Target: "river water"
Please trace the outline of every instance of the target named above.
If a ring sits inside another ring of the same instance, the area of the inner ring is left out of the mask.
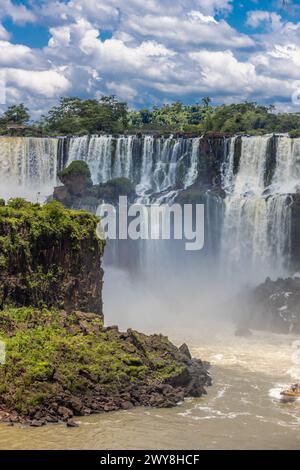
[[[280,389],[295,380],[296,366],[293,359],[296,337],[258,332],[247,338],[235,337],[233,324],[220,322],[207,329],[196,323],[193,328],[178,328],[169,335],[178,345],[184,340],[190,344],[193,355],[209,360],[212,365],[213,386],[208,388],[208,395],[198,399],[188,399],[174,409],[152,409],[138,408],[128,411],[121,411],[76,418],[77,423],[81,425],[76,428],[67,428],[63,425],[51,425],[41,428],[24,428],[17,426],[12,427],[5,425],[0,425],[0,449],[199,449],[300,449],[300,402],[281,403],[279,393]],[[161,330],[168,330],[162,324]]]

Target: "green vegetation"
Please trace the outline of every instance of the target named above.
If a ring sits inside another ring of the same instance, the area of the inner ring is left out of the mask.
[[[272,132],[299,132],[300,126],[300,113],[277,113],[274,106],[265,106],[252,102],[214,106],[212,106],[210,97],[205,97],[198,103],[186,105],[179,101],[151,108],[143,108],[139,110],[129,110],[127,104],[119,101],[113,96],[102,96],[99,100],[95,99],[84,100],[77,97],[61,97],[59,104],[50,109],[47,115],[43,116],[40,122],[34,123],[32,129],[41,129],[46,135],[76,135],[95,134],[103,132],[109,133],[140,132],[146,131],[170,133],[183,132],[201,133],[208,132],[221,132],[231,134],[243,133],[254,134],[262,134]],[[23,124],[28,122],[30,118],[27,108],[21,104],[12,106],[0,117],[0,132],[5,133],[7,124]]]
[[[42,403],[64,391],[77,395],[93,391],[96,383],[109,392],[121,391],[127,385],[142,381],[147,384],[157,384],[181,372],[183,365],[175,357],[177,349],[164,337],[160,335],[147,336],[133,331],[128,332],[130,341],[124,341],[122,334],[115,329],[104,329],[100,316],[78,312],[68,314],[55,310],[31,308],[5,308],[0,315],[0,338],[6,344],[6,363],[0,366],[0,384],[1,400],[7,407],[26,415],[37,405]]]
[[[58,173],[58,177],[62,179],[66,176],[77,176],[81,175],[86,177],[91,178],[91,175],[89,167],[86,162],[79,160],[78,160],[71,162],[70,165],[69,165],[59,172]]]
[[[0,133],[2,134],[6,132],[6,130],[7,126],[12,125],[23,125],[28,123],[30,119],[29,111],[27,107],[26,108],[22,102],[21,104],[17,105],[13,105],[9,107],[8,108],[3,114],[0,118]]]
[[[57,135],[82,135],[103,132],[113,132],[115,133],[124,131],[127,125],[127,104],[117,101],[114,96],[104,96],[99,100],[93,99],[83,100],[77,97],[61,98],[58,106],[51,108],[46,116],[43,117],[42,125],[47,133]]]

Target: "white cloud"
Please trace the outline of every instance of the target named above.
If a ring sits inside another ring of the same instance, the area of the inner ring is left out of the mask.
[[[137,90],[131,86],[127,84],[122,84],[115,82],[112,81],[107,83],[107,88],[111,93],[115,95],[120,99],[126,101],[126,102],[131,101],[136,98],[137,94]]]
[[[11,17],[14,22],[22,24],[29,22],[33,22],[37,19],[34,13],[27,8],[26,6],[21,4],[19,5],[14,4],[11,0],[1,0],[0,9],[0,17]]]
[[[176,99],[198,100],[206,93],[220,101],[256,99],[275,101],[287,100],[300,73],[300,23],[284,21],[275,11],[254,10],[248,14],[247,25],[253,28],[254,35],[247,35],[230,26],[228,14],[236,2],[228,0],[114,0],[48,0],[43,3],[33,0],[33,10],[14,4],[9,0],[1,0],[0,15],[9,15],[17,22],[32,21],[36,18],[47,27],[51,36],[47,46],[41,49],[35,49],[19,44],[9,43],[8,32],[0,28],[0,65],[7,70],[9,79],[7,95],[10,102],[25,101],[38,112],[52,104],[63,94],[72,94],[82,96],[97,96],[101,93],[113,93],[132,105],[164,102]],[[109,30],[112,36],[104,41],[99,38]],[[267,26],[261,34],[261,26]]]
[[[50,99],[68,91],[71,85],[71,84],[64,76],[61,72],[56,70],[32,71],[11,68],[6,70],[6,75],[7,85],[23,89],[28,92],[34,95],[40,95]]]
[[[254,45],[253,40],[246,35],[238,33],[224,20],[216,21],[212,16],[206,16],[200,12],[194,10],[181,17],[173,16],[160,16],[159,18],[155,15],[147,15],[142,17],[139,15],[132,15],[128,20],[126,24],[127,30],[133,35],[155,38],[164,41],[170,46],[182,49],[183,46],[190,45],[197,47],[205,45],[239,48],[246,48]]]
[[[26,68],[34,66],[34,68],[41,66],[43,62],[39,55],[36,55],[32,49],[26,46],[18,44],[13,44],[7,41],[0,41],[0,66],[5,67],[22,67]]]
[[[261,10],[255,10],[249,12],[248,11],[246,24],[252,28],[256,28],[262,25],[263,24],[267,25],[269,27],[270,25],[272,29],[275,30],[281,27],[282,23],[281,22],[281,16],[278,14],[274,12],[265,11]]]
[[[0,22],[0,40],[6,40],[10,39],[10,34],[4,27]]]

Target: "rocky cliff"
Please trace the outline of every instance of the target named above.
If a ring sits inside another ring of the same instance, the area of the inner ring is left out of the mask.
[[[13,199],[5,206],[0,207],[0,306],[3,310],[4,305],[62,308],[67,311],[76,309],[87,312],[93,312],[102,315],[102,283],[103,273],[100,263],[104,248],[104,243],[97,238],[95,231],[98,219],[91,214],[73,211],[67,211],[58,202],[53,202],[41,207],[36,204],[32,204],[20,199]]]

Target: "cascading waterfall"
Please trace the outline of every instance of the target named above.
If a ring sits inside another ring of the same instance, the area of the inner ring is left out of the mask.
[[[285,193],[294,193],[300,189],[300,138],[292,139],[287,136],[281,136],[278,138],[277,149],[277,162],[272,183],[274,192]]]
[[[290,177],[295,171],[296,157],[287,155],[287,149],[291,155],[296,154],[290,148],[295,146],[288,137],[279,137],[276,155],[276,162],[274,174],[269,186],[266,188],[266,178],[269,147],[272,136],[262,136],[260,137],[241,137],[241,153],[237,174],[233,176],[233,167],[234,149],[236,138],[232,139],[223,177],[223,186],[227,194],[225,201],[225,212],[222,242],[222,261],[232,273],[236,273],[240,277],[242,271],[247,279],[262,277],[269,275],[282,275],[288,267],[290,247],[290,236],[291,218],[290,209],[291,197],[287,189],[290,182]]]
[[[20,137],[12,138],[0,137],[0,196],[6,199],[12,196],[21,196],[35,201],[38,199],[42,200],[50,194],[56,184],[57,174],[58,152],[58,139],[52,138],[30,138]]]
[[[126,177],[135,183],[139,202],[147,205],[171,203],[181,191],[193,185],[198,179],[205,143],[201,144],[203,137],[189,138],[180,137],[134,136],[97,135],[67,138],[20,138],[0,137],[0,197],[22,196],[34,200],[44,200],[52,191],[57,182],[56,174],[58,170],[76,160],[85,160],[89,166],[94,184],[103,183],[113,178]],[[281,274],[288,267],[290,248],[292,194],[298,192],[300,187],[300,139],[292,139],[286,135],[249,137],[234,137],[224,140],[224,158],[220,158],[220,177],[222,187],[226,194],[223,221],[221,251],[222,262],[238,273],[238,268],[247,264],[247,271],[258,271],[264,274]],[[212,233],[222,217],[222,203],[216,205],[216,197],[213,192],[205,190],[208,232]]]
[[[190,186],[194,183],[197,178],[198,174],[199,150],[200,146],[200,142],[201,138],[200,137],[192,140],[192,147],[190,165],[185,177],[184,184],[185,188],[189,187]]]
[[[180,138],[176,139],[171,136],[167,138],[162,137],[146,136],[142,138],[142,149],[140,166],[136,169],[137,163],[134,159],[134,145],[138,137],[130,135],[126,136],[113,137],[108,135],[76,137],[70,139],[68,159],[67,164],[75,160],[83,160],[88,163],[94,184],[103,183],[113,178],[125,177],[133,180],[136,185],[138,195],[142,196],[161,193],[168,190],[173,191],[179,178],[183,180],[183,187],[188,187],[194,183],[198,174],[197,168],[199,159],[200,138],[188,139]],[[183,174],[179,175],[181,170]]]

